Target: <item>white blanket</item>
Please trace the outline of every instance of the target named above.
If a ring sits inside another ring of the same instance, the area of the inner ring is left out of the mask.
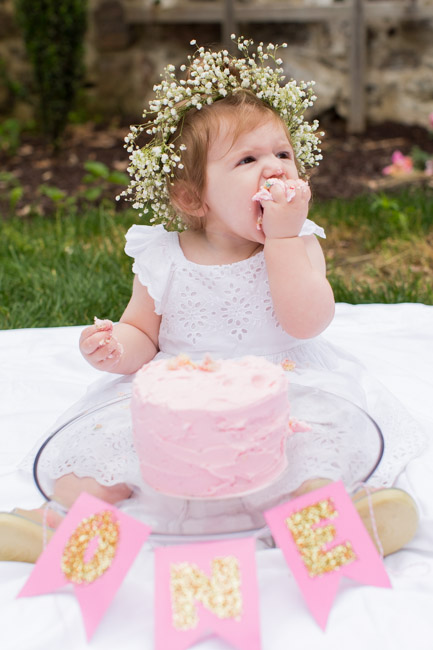
[[[397,485],[409,491],[417,501],[420,513],[420,525],[415,538],[405,549],[384,559],[393,589],[366,587],[343,578],[324,633],[310,614],[279,549],[257,551],[257,561],[260,592],[262,650],[329,650],[377,650],[433,650],[433,307],[417,304],[351,306],[339,303],[335,320],[326,333],[328,339],[360,357],[366,366],[395,394],[426,429],[430,443],[422,456],[412,461],[398,479]],[[11,510],[14,506],[31,507],[40,505],[41,497],[32,482],[16,471],[17,464],[40,436],[50,428],[59,415],[84,394],[86,387],[101,375],[81,359],[77,344],[81,327],[0,331],[0,510]],[[90,643],[86,642],[79,607],[71,590],[62,590],[52,595],[15,599],[33,567],[23,563],[0,563],[0,649],[5,650],[80,650],[88,647],[103,650],[151,650],[153,646],[153,556],[151,551],[142,549]],[[193,646],[198,650],[224,650],[229,647],[215,636]]]

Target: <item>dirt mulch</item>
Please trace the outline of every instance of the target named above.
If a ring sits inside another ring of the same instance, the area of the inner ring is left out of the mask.
[[[324,159],[319,167],[313,170],[311,180],[316,199],[349,198],[368,192],[380,190],[392,186],[396,182],[383,176],[382,169],[390,163],[392,153],[397,149],[407,156],[415,145],[433,155],[433,134],[418,126],[408,126],[389,122],[377,125],[370,125],[363,135],[351,135],[347,133],[345,123],[328,114],[321,121],[321,126],[326,133],[322,147]],[[38,204],[42,212],[48,211],[50,207],[49,199],[40,196],[39,188],[43,184],[61,189],[72,196],[85,187],[82,180],[84,175],[83,164],[90,159],[104,163],[110,168],[125,172],[128,162],[127,153],[123,146],[123,140],[128,130],[128,125],[101,125],[86,124],[67,128],[62,149],[55,154],[42,138],[32,134],[23,134],[19,148],[12,156],[0,150],[0,170],[13,173],[24,190],[23,197],[17,206],[19,214],[26,215],[29,203]],[[8,201],[0,185],[0,214],[8,214]],[[113,198],[117,188],[107,187],[106,194]]]

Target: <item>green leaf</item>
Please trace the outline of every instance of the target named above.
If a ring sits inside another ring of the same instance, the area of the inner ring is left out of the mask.
[[[411,150],[411,155],[414,165],[415,169],[419,170],[424,171],[427,160],[431,159],[431,154],[421,149],[417,146],[413,146]]]
[[[90,174],[87,174],[83,176],[82,181],[83,182],[87,184],[91,184],[98,180],[94,175]]]
[[[110,173],[109,169],[104,163],[96,161],[86,161],[84,164],[84,169],[91,174],[96,178],[107,180]]]
[[[24,194],[24,190],[22,186],[17,186],[10,190],[9,195],[9,199],[11,208],[13,209],[20,200]]]
[[[98,187],[90,187],[83,191],[81,195],[87,200],[90,201],[95,201],[101,197],[102,193],[102,189]]]
[[[59,188],[45,185],[41,185],[38,189],[40,194],[49,198],[56,203],[61,201],[67,196],[66,192]]]
[[[116,170],[112,170],[114,171],[111,171],[107,179],[109,182],[114,184],[126,186],[129,184],[129,180],[130,180],[128,175],[122,172]]]

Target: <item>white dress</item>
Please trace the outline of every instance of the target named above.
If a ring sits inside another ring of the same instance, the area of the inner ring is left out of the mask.
[[[159,337],[159,358],[185,353],[195,360],[209,354],[214,358],[241,357],[247,355],[264,356],[276,364],[288,359],[296,365],[290,374],[290,383],[321,389],[342,397],[367,411],[381,429],[384,440],[384,454],[369,483],[377,487],[391,485],[409,461],[421,452],[425,444],[424,435],[399,402],[377,381],[366,372],[361,363],[321,338],[298,340],[286,333],[277,321],[272,303],[263,251],[245,260],[227,265],[199,265],[186,259],[179,244],[178,232],[166,232],[163,226],[133,225],[126,235],[126,253],[134,259],[133,270],[154,300],[156,313],[162,316]],[[112,426],[100,428],[96,414],[93,427],[69,438],[66,444],[48,445],[41,457],[40,471],[54,479],[71,472],[81,476],[92,476],[105,486],[125,481],[137,493],[147,491],[142,482],[129,427]],[[287,491],[295,490],[305,479],[319,476],[338,480],[345,474],[345,456],[339,455],[340,433],[330,433],[319,454],[303,449],[288,478]],[[130,393],[131,376],[114,379],[102,379],[92,386],[84,398],[64,415],[62,422],[109,400]],[[301,233],[324,236],[323,230],[308,219]]]

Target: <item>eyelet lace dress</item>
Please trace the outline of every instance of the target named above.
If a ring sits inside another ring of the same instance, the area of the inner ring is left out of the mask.
[[[289,359],[295,366],[289,374],[291,383],[327,391],[344,398],[364,409],[378,423],[384,438],[384,453],[381,461],[369,482],[376,487],[391,485],[407,463],[421,452],[425,444],[424,436],[417,424],[386,388],[368,374],[359,361],[320,337],[300,341],[287,334],[278,323],[273,307],[263,251],[245,260],[227,265],[199,265],[184,258],[177,232],[167,232],[163,226],[133,225],[127,233],[125,252],[134,259],[133,270],[154,300],[156,314],[162,315],[157,358],[171,357],[183,352],[196,360],[209,353],[213,358],[237,358],[247,355],[263,356],[276,364]],[[137,493],[147,494],[143,484],[129,426],[113,425],[99,429],[97,412],[93,428],[87,426],[69,438],[67,444],[47,445],[40,470],[54,479],[72,472],[79,476],[93,476],[100,484],[109,485],[125,482]],[[286,490],[293,491],[308,478],[323,477],[338,480],[346,474],[345,458],[338,453],[342,440],[338,426],[325,442],[326,449],[319,454],[304,443],[296,463],[291,466]],[[132,377],[104,378],[93,385],[83,399],[62,417],[63,422],[114,398],[130,394]],[[316,234],[324,237],[323,230],[308,219],[300,235]],[[330,475],[330,456],[333,460]]]

